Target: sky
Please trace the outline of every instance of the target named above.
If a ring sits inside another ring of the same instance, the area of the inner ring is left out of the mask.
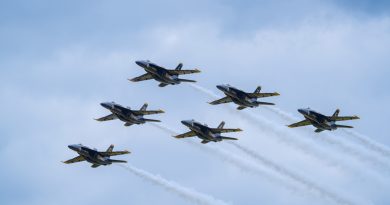
[[[156,1],[56,1],[40,0],[28,1],[0,1],[0,95],[2,117],[0,121],[0,159],[3,163],[0,172],[0,204],[36,204],[212,204],[217,201],[227,204],[269,204],[273,205],[338,204],[389,204],[390,172],[390,140],[388,136],[390,57],[390,5],[389,1],[349,0],[268,0],[248,1],[215,0],[181,1],[176,0]],[[114,158],[129,161],[129,166],[144,170],[147,174],[142,177],[122,167],[113,165],[92,169],[88,163],[64,164],[60,162],[77,156],[67,145],[79,143],[104,151],[112,143],[117,150],[128,149],[132,154]],[[198,68],[203,72],[184,77],[197,80],[196,87],[184,83],[179,85],[160,88],[155,80],[133,83],[126,80],[145,73],[135,64],[135,60],[149,60],[172,70],[181,61],[186,69]],[[273,108],[260,107],[237,112],[232,105],[211,106],[207,103],[222,95],[215,85],[227,83],[251,93],[260,85],[264,92],[280,92],[280,96],[264,99],[277,105]],[[354,126],[353,134],[340,130],[316,134],[313,127],[289,129],[286,125],[302,119],[296,109],[307,107],[331,116],[338,107],[343,115],[357,115],[362,119],[343,123]],[[151,109],[163,109],[166,113],[151,117],[161,120],[160,127],[150,124],[125,127],[121,121],[99,122],[92,119],[107,115],[108,111],[99,104],[110,100],[138,110],[146,101]],[[173,133],[183,133],[188,131],[179,121],[191,118],[215,127],[223,120],[229,128],[243,128],[243,132],[226,135],[239,138],[236,144],[225,142],[201,144],[198,138],[177,140],[171,137]],[[193,200],[157,183],[150,183],[152,178],[190,190],[186,193],[196,198],[200,193],[214,199],[208,202]]]

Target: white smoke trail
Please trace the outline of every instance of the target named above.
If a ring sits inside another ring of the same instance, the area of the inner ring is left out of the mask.
[[[284,176],[285,176],[305,186],[309,190],[310,190],[314,191],[322,197],[335,202],[338,204],[352,204],[354,203],[341,197],[336,194],[329,191],[297,174],[279,165],[264,157],[250,149],[238,144],[239,143],[231,142],[229,140],[229,143],[245,153],[258,161],[265,166]]]
[[[187,200],[195,203],[201,205],[227,205],[228,203],[218,199],[216,199],[212,196],[201,193],[189,188],[183,186],[175,182],[167,180],[158,175],[155,175],[130,165],[116,164],[117,165],[134,174],[137,176],[154,184],[160,186],[164,188],[168,191],[177,195]]]
[[[297,121],[300,119],[296,117],[293,114],[286,112],[275,106],[265,106],[265,110],[266,109],[278,115],[282,118],[287,121]]]
[[[307,154],[309,153],[313,156],[322,161],[326,160],[327,165],[335,166],[334,165],[341,166],[334,159],[330,159],[329,155],[325,155],[320,153],[314,149],[307,145],[302,142],[297,141],[298,137],[289,132],[284,131],[272,123],[265,119],[261,117],[253,115],[243,111],[238,112],[233,108],[229,106],[230,110],[236,111],[235,113],[246,117],[242,119],[249,118],[249,123],[253,123],[255,121],[263,125],[261,129],[266,129],[272,131],[278,138],[284,142],[297,148]],[[309,136],[312,140],[317,141],[319,140],[338,148],[338,149],[351,156],[355,157],[361,161],[361,162],[368,163],[374,166],[379,169],[378,171],[382,173],[381,171],[386,170],[386,174],[390,172],[390,167],[380,161],[376,158],[369,156],[365,155],[349,146],[345,145],[341,142],[336,140],[329,137],[322,138],[315,137],[310,134]],[[195,84],[188,84],[193,88],[208,95],[210,97],[214,99],[221,98],[217,94],[207,89]],[[290,114],[284,111],[277,108],[269,108],[265,106],[267,108],[285,119],[292,120],[296,120],[296,118]],[[286,138],[286,135],[293,136],[293,138]]]
[[[344,132],[353,137],[352,140],[359,143],[359,144],[367,149],[379,154],[384,157],[388,159],[390,159],[390,148],[371,139],[355,131],[346,129],[343,129]],[[273,107],[266,107],[266,110],[267,109],[274,113],[278,115],[285,120],[290,122],[294,122],[300,120],[294,116],[290,113],[286,112],[275,106]]]
[[[390,149],[384,145],[376,142],[365,136],[359,133],[352,130],[348,130],[344,129],[343,131],[353,138],[350,139],[354,140],[359,143],[363,146],[382,155],[382,156],[388,158],[386,159],[390,159]]]
[[[293,142],[294,146],[306,152],[305,153],[309,152],[318,158],[322,160],[326,160],[328,165],[343,166],[347,166],[346,164],[342,165],[334,160],[336,159],[330,159],[329,155],[320,154],[318,151],[315,151],[315,148],[304,144],[304,143],[297,141],[298,136],[290,132],[284,131],[276,126],[272,124],[262,117],[260,116],[255,116],[249,113],[243,112],[238,113],[242,114],[250,119],[258,122],[267,126],[263,126],[263,129],[269,129],[277,135],[274,135],[284,138],[281,140],[285,141],[288,140]],[[376,168],[379,173],[383,174],[384,169],[388,174],[390,172],[390,168],[387,164],[372,156],[364,154],[358,150],[339,141],[330,136],[320,137],[313,135],[313,133],[309,133],[306,137],[314,141],[321,141],[333,146],[333,147],[337,148],[344,153],[356,158],[361,162],[369,164]],[[293,138],[285,138],[286,135],[288,135]]]
[[[282,185],[286,188],[295,193],[299,190],[292,186],[285,181],[279,178],[276,178],[268,174],[252,163],[243,158],[239,157],[235,154],[229,153],[219,148],[214,147],[214,148],[189,141],[185,141],[191,144],[204,151],[208,152],[214,156],[220,157],[221,159],[234,165],[241,169],[260,175],[271,181]],[[277,164],[272,162],[264,157],[261,157],[254,152],[254,156],[259,156],[257,160],[261,159],[261,165],[267,167],[283,176],[290,178],[297,182],[307,190],[310,192],[313,190],[316,191],[319,196],[337,203],[338,204],[348,204],[350,205],[355,204],[323,188],[291,172]],[[173,130],[161,125],[154,123],[155,126],[173,135],[179,134]],[[240,149],[241,147],[233,142],[229,142],[236,146]],[[245,154],[249,154],[247,150],[243,150]]]
[[[291,133],[287,133],[281,129],[276,127],[268,121],[264,119],[245,113],[242,111],[238,111],[233,108],[229,107],[229,111],[235,114],[242,116],[242,119],[247,121],[252,124],[255,121],[259,121],[262,126],[262,129],[268,130],[275,134],[275,135],[279,140],[288,145],[292,146],[306,154],[309,154],[322,162],[326,163],[327,166],[338,167],[341,165],[333,159],[330,159],[328,154],[321,153],[313,147],[308,145],[301,141],[298,141],[299,137],[295,135],[291,137],[284,137],[288,135],[292,136]],[[195,84],[188,84],[193,88],[201,92],[206,94],[213,99],[221,98],[218,95],[207,89]],[[292,117],[286,113],[283,113],[283,111],[278,112],[283,115],[287,118]],[[269,107],[268,105],[264,107]]]
[[[196,143],[190,140],[181,140],[195,147],[212,155],[213,156],[217,156],[225,162],[229,163],[234,166],[244,171],[261,176],[271,182],[281,185],[285,188],[293,193],[300,195],[304,195],[299,187],[294,186],[280,178],[274,176],[269,174],[253,163],[243,158],[236,155],[237,154],[230,153],[224,150],[214,147],[207,146],[202,144]],[[152,125],[172,135],[178,135],[179,133],[165,126],[162,126],[161,123],[157,124],[158,123],[149,123]]]

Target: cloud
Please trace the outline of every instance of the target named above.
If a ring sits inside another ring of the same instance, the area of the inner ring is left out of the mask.
[[[267,204],[312,204],[313,199],[297,196],[260,177],[247,174],[197,149],[193,149],[148,125],[126,128],[118,121],[99,123],[91,119],[107,114],[99,102],[113,100],[121,104],[137,108],[147,101],[151,107],[164,109],[166,113],[160,117],[168,125],[182,130],[180,120],[193,118],[213,126],[224,119],[229,126],[242,127],[245,131],[237,136],[243,144],[317,183],[345,192],[347,196],[359,196],[358,200],[386,205],[389,201],[387,191],[390,186],[388,176],[377,176],[368,171],[361,176],[323,164],[286,144],[280,143],[267,130],[262,130],[218,106],[208,106],[206,96],[184,85],[172,86],[162,89],[153,81],[130,83],[127,79],[144,73],[133,61],[140,59],[149,59],[163,66],[172,68],[182,61],[185,68],[199,67],[203,73],[192,77],[202,86],[212,89],[218,83],[229,83],[250,92],[260,84],[264,90],[281,92],[281,96],[272,100],[282,109],[294,113],[297,108],[310,106],[324,113],[331,113],[338,107],[346,114],[358,114],[362,120],[350,123],[359,131],[386,145],[390,143],[386,135],[389,98],[387,93],[389,70],[390,26],[386,4],[372,3],[376,8],[365,15],[358,15],[351,4],[328,1],[248,1],[243,3],[214,1],[179,2],[174,0],[162,3],[150,1],[129,3],[125,1],[82,3],[72,1],[60,4],[43,1],[31,3],[1,3],[0,42],[2,46],[0,53],[0,97],[3,117],[0,123],[3,142],[0,146],[1,159],[4,163],[0,176],[10,197],[0,197],[0,202],[7,204],[51,204],[88,203],[144,204],[157,203],[184,204],[188,202],[157,189],[142,181],[137,181],[113,166],[91,170],[87,164],[64,165],[59,162],[75,155],[66,145],[80,142],[102,150],[113,142],[117,147],[131,150],[132,154],[125,158],[133,164],[235,204],[256,204],[260,201]],[[249,110],[277,124],[285,125],[285,121],[262,108]],[[340,152],[316,142],[314,147],[346,161]],[[364,170],[372,170],[372,165],[350,159],[349,167],[359,166]],[[215,146],[241,156],[222,142]],[[343,134],[337,131],[330,138],[342,138]],[[308,136],[306,132],[294,131],[299,136]],[[19,198],[12,197],[17,190]]]

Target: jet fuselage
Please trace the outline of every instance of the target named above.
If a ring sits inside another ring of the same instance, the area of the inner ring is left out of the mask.
[[[231,86],[227,85],[218,85],[217,88],[223,92],[229,97],[231,98],[233,102],[239,105],[247,107],[258,107],[257,98],[252,98],[247,95],[246,92],[243,91]]]
[[[166,69],[159,66],[151,62],[147,61],[136,61],[136,64],[143,68],[146,72],[152,75],[154,79],[160,82],[165,84],[169,84],[173,85],[176,84],[180,84],[180,80],[178,80],[178,76],[176,75],[171,75]]]
[[[98,151],[94,150],[82,145],[77,144],[75,145],[69,145],[68,147],[72,150],[76,152],[80,155],[85,158],[85,160],[93,164],[103,165],[107,165],[112,164],[112,163],[108,157],[101,156]]]
[[[222,138],[220,138],[220,134],[218,133],[213,133],[209,127],[193,120],[184,120],[180,122],[188,127],[191,131],[195,132],[198,137],[203,140],[210,141],[219,142],[217,141],[222,141]]]
[[[132,112],[129,108],[126,108],[121,105],[111,102],[107,102],[105,103],[101,103],[102,106],[107,109],[120,119],[121,121],[132,124],[141,124],[145,123],[143,116],[137,115]]]
[[[305,118],[305,119],[309,120],[312,124],[314,126],[317,128],[325,130],[329,130],[329,131],[338,129],[337,128],[336,124],[335,126],[335,121],[324,115],[310,109],[298,109],[298,112],[302,114]]]

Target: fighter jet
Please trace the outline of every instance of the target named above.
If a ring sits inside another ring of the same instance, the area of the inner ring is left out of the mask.
[[[357,116],[338,116],[338,115],[340,111],[339,109],[336,110],[332,116],[326,116],[308,108],[306,109],[298,109],[298,112],[302,114],[305,118],[305,120],[289,125],[288,126],[288,127],[293,128],[303,126],[312,125],[318,129],[314,131],[318,133],[328,129],[330,131],[335,130],[338,128],[354,128],[351,126],[344,125],[340,125],[336,124],[337,121],[341,121],[350,120],[361,119]]]
[[[155,79],[155,80],[160,82],[159,86],[164,87],[170,84],[171,85],[179,84],[182,82],[197,82],[193,80],[183,79],[179,78],[179,75],[189,74],[196,73],[200,73],[201,71],[197,69],[191,70],[182,70],[183,63],[178,64],[175,70],[169,70],[159,66],[147,60],[148,61],[136,61],[135,63],[144,69],[147,73],[138,77],[129,80],[133,82],[137,82],[151,79]]]
[[[105,165],[103,166],[109,165],[113,163],[127,163],[127,161],[110,159],[111,156],[129,154],[130,152],[126,150],[124,151],[113,151],[114,145],[110,145],[108,149],[104,152],[100,152],[95,149],[92,149],[88,147],[84,146],[80,144],[75,144],[73,145],[69,145],[68,147],[79,154],[79,156],[63,162],[63,163],[68,164],[84,161],[86,161],[92,164],[91,168],[95,168],[100,166],[101,165]]]
[[[276,92],[272,93],[260,93],[262,87],[258,86],[254,93],[247,93],[232,86],[228,84],[225,85],[217,85],[216,87],[223,92],[227,96],[225,97],[220,99],[209,103],[213,105],[214,105],[233,102],[239,105],[238,110],[241,110],[250,107],[252,108],[261,105],[274,105],[274,103],[262,102],[257,101],[257,98],[261,98],[265,97],[276,96],[280,95],[280,94]]]
[[[192,130],[186,133],[175,136],[174,137],[179,139],[181,138],[185,138],[189,137],[198,136],[198,138],[202,139],[201,143],[205,144],[211,141],[216,142],[218,142],[224,140],[237,140],[237,138],[234,138],[221,136],[221,133],[234,132],[238,132],[243,130],[239,129],[224,129],[225,122],[222,121],[218,127],[216,128],[209,128],[207,124],[202,125],[201,123],[197,122],[194,120],[184,120],[180,122]]]
[[[147,119],[142,116],[146,115],[164,113],[164,111],[162,110],[146,110],[148,104],[146,103],[142,106],[140,110],[132,110],[128,107],[124,107],[114,102],[105,102],[100,105],[109,110],[112,114],[106,116],[95,120],[100,121],[105,121],[117,119],[121,120],[121,121],[125,122],[124,126],[130,126],[134,124],[143,124],[146,122],[162,122],[159,120],[151,119]]]

